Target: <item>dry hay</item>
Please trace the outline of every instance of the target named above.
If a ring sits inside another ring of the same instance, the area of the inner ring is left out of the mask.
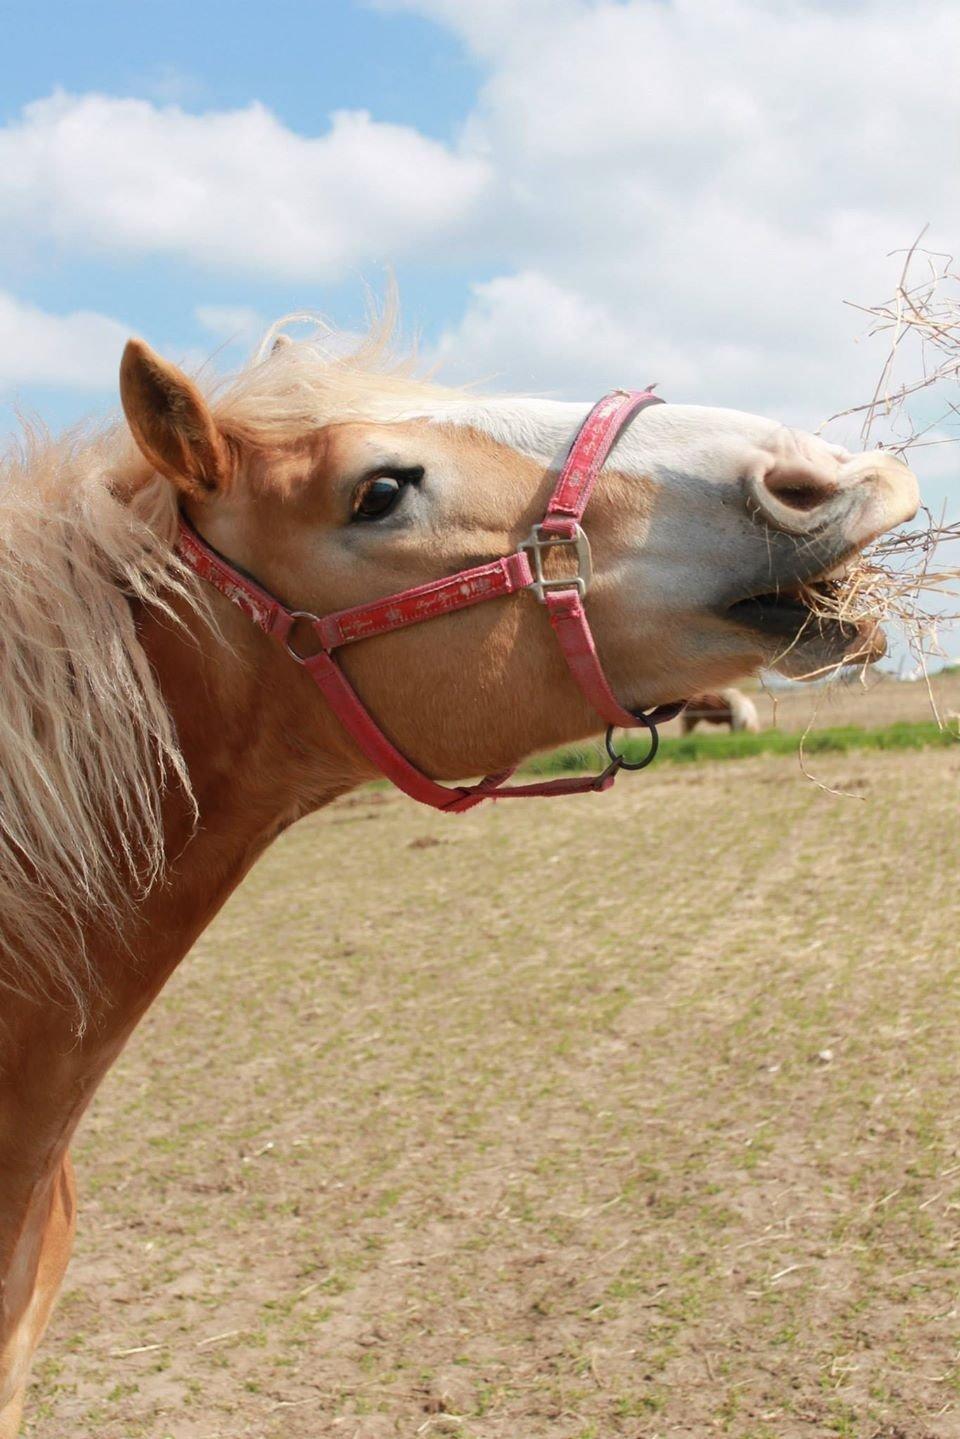
[[[960,272],[952,256],[922,249],[923,232],[904,254],[894,296],[874,306],[852,305],[870,317],[869,337],[887,337],[887,352],[871,398],[829,417],[833,420],[861,416],[860,441],[866,449],[881,425],[888,437],[877,446],[916,466],[921,451],[933,446],[960,445],[960,410],[956,389],[960,374]],[[897,628],[925,674],[927,657],[944,655],[937,636],[942,627],[960,619],[960,567],[955,543],[960,539],[960,521],[949,522],[924,508],[925,524],[886,536],[856,559],[842,581],[817,585],[804,592],[815,622],[820,617],[856,624],[864,621]],[[910,403],[920,396],[936,417],[917,425]]]

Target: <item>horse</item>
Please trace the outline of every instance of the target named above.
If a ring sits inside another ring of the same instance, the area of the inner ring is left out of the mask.
[[[699,722],[718,725],[728,724],[732,732],[758,733],[761,727],[756,707],[750,698],[734,687],[729,687],[713,693],[698,694],[687,701],[681,716],[682,732],[685,736],[693,732]]]
[[[530,752],[592,735],[602,726],[582,679],[603,674],[610,708],[628,717],[773,665],[798,674],[883,652],[876,627],[813,620],[802,596],[871,541],[916,512],[916,479],[887,453],[855,455],[760,416],[651,400],[594,457],[595,488],[582,524],[541,525],[565,458],[591,407],[531,398],[485,398],[421,381],[373,340],[351,353],[317,333],[265,346],[238,375],[206,388],[135,339],[126,346],[119,378],[124,417],[57,440],[26,431],[3,463],[0,518],[0,766],[4,779],[0,842],[0,1439],[17,1434],[29,1369],[68,1265],[77,1213],[69,1142],[98,1085],[170,974],[267,846],[288,826],[372,778],[384,753],[435,788],[477,773],[500,777]],[[385,625],[344,646],[328,691],[320,685],[324,616],[372,613]],[[367,726],[342,718],[348,693]],[[555,643],[566,624],[569,653]]]

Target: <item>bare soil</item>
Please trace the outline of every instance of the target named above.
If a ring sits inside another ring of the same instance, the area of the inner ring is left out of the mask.
[[[826,794],[783,757],[651,771],[605,796],[439,817],[384,791],[355,796],[300,826],[274,847],[174,978],[100,1092],[77,1145],[81,1208],[79,1243],[62,1302],[38,1360],[25,1431],[33,1439],[361,1439],[455,1435],[462,1439],[590,1439],[725,1435],[741,1439],[952,1439],[960,1434],[960,1155],[958,889],[960,756],[952,750],[823,757],[817,777],[859,799]]]

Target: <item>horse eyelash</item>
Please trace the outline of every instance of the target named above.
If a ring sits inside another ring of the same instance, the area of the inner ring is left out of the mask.
[[[414,465],[405,467],[397,466],[379,467],[364,477],[365,481],[374,480],[380,478],[394,478],[404,484],[418,484],[423,478],[425,470],[423,465]]]

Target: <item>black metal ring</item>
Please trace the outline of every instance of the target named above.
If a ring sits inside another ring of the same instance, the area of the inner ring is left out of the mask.
[[[639,771],[650,765],[656,757],[659,747],[659,735],[657,727],[653,720],[643,711],[632,712],[635,718],[646,726],[650,734],[650,749],[643,759],[637,762],[629,762],[613,748],[612,739],[615,726],[608,726],[605,737],[606,750],[612,762],[620,768],[630,771]]]

